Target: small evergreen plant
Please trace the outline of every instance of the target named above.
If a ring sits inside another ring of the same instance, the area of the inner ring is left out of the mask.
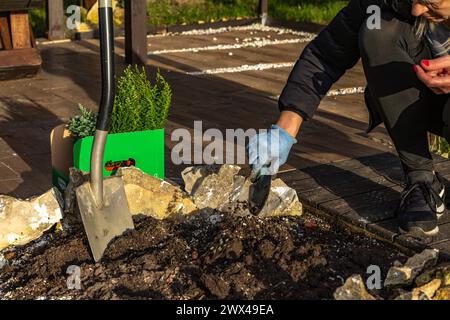
[[[85,107],[81,104],[78,105],[80,111],[80,115],[78,115],[70,119],[68,126],[68,129],[72,135],[77,139],[81,139],[89,136],[94,135],[96,126],[97,116],[92,111]]]
[[[118,79],[117,90],[111,121],[110,133],[120,133],[151,130],[164,128],[168,116],[172,98],[172,92],[170,86],[158,70],[154,86],[148,79],[144,68],[140,69],[136,66],[132,67],[130,66],[125,69],[124,74]],[[80,104],[81,115],[75,117],[70,120],[68,127],[69,131],[77,138],[82,138],[95,134],[96,115]]]

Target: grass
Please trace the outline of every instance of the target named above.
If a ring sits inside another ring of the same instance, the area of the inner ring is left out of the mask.
[[[219,21],[224,19],[247,18],[256,18],[258,15],[258,10],[259,0],[149,0],[147,9],[148,17],[148,22],[150,25],[159,26]],[[328,23],[336,14],[339,10],[343,8],[348,1],[346,0],[269,0],[269,15],[275,18],[292,21],[303,22]],[[46,25],[45,12],[45,7],[30,11],[30,15],[31,23],[36,36],[41,37],[45,36]],[[65,7],[71,4],[80,3],[76,0],[65,0]]]
[[[43,8],[35,9],[31,10],[29,15],[30,19],[30,22],[33,29],[34,35],[37,37],[45,37],[46,29],[46,14],[44,6]]]
[[[231,19],[239,17],[257,17],[259,0],[187,0],[175,5],[173,0],[150,0],[148,7],[149,23],[156,26],[195,23],[200,21],[207,22],[215,21],[223,19]],[[348,2],[347,0],[269,0],[269,15],[275,18],[292,21],[303,22],[328,23]]]
[[[173,0],[150,0],[147,9],[149,20],[149,24],[157,26],[166,25],[186,24],[202,22],[211,22],[226,19],[231,19],[241,17],[257,17],[258,0],[225,0],[221,1],[217,0],[187,0],[175,5]]]
[[[284,20],[300,22],[311,22],[324,24],[332,20],[341,9],[345,7],[348,1],[344,0],[269,0],[269,15],[272,17]]]

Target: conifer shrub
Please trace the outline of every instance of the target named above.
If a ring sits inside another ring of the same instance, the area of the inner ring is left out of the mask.
[[[172,92],[170,86],[158,70],[154,84],[148,80],[145,68],[140,69],[138,66],[130,66],[125,69],[124,73],[118,80],[117,89],[111,121],[110,133],[120,133],[142,131],[159,129],[163,129],[167,120],[172,99]],[[75,138],[82,138],[93,135],[95,130],[97,115],[87,108],[80,104],[80,114],[70,119],[68,129]]]

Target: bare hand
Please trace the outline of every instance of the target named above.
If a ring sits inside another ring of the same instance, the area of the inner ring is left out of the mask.
[[[422,60],[420,64],[415,66],[416,73],[419,79],[436,94],[450,94],[450,56],[446,56],[438,58],[431,60]]]

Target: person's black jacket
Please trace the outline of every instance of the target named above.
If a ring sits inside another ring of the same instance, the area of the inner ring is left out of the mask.
[[[384,10],[393,10],[398,18],[413,23],[415,18],[411,16],[411,6],[408,0],[404,1],[402,6],[398,8],[393,6],[389,0],[351,0],[347,7],[341,10],[328,26],[320,32],[316,38],[306,46],[290,75],[286,85],[279,99],[279,107],[281,111],[288,110],[298,113],[306,120],[311,119],[321,101],[335,82],[349,69],[357,63],[360,57],[358,33],[362,25],[371,14],[366,12],[368,7],[372,5],[378,5]],[[368,132],[381,123],[380,118],[371,102],[370,92],[366,89],[365,98],[370,115]]]

